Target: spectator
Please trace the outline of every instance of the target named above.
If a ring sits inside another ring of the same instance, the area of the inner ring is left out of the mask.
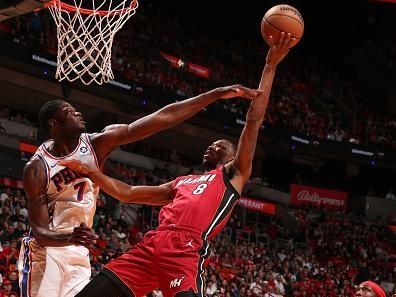
[[[11,291],[15,293],[18,297],[19,295],[19,290],[18,275],[16,271],[11,271],[9,275],[9,280],[11,283]]]
[[[5,279],[3,283],[2,289],[0,289],[0,297],[7,297],[11,296],[12,292],[12,282],[7,279]]]
[[[207,283],[206,287],[206,291],[205,291],[207,296],[211,297],[212,296],[216,293],[217,289],[217,284],[211,280],[210,279]]]
[[[11,194],[11,189],[9,188],[5,188],[7,189],[3,189],[3,191],[1,193],[0,198],[1,206],[3,206],[5,201],[6,200],[8,199],[10,194]]]
[[[393,188],[390,188],[386,195],[385,194],[385,199],[392,200],[396,200],[396,197],[393,192]]]
[[[159,289],[155,289],[152,294],[153,296],[154,297],[163,297],[162,291],[158,288]]]
[[[275,287],[278,289],[280,294],[283,295],[285,294],[285,287],[286,281],[282,275],[281,274],[277,274],[276,278],[274,282],[275,283]]]

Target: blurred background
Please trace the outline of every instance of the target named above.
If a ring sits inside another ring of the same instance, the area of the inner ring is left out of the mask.
[[[368,279],[376,280],[390,293],[395,292],[396,274],[396,93],[395,40],[396,4],[391,1],[296,1],[286,3],[297,8],[305,19],[304,37],[278,68],[269,106],[259,137],[252,177],[244,190],[244,194],[227,227],[212,243],[212,255],[207,272],[206,296],[352,296],[357,284]],[[21,237],[28,232],[26,201],[21,184],[21,173],[24,165],[45,137],[38,125],[38,111],[44,102],[54,99],[65,99],[83,113],[89,132],[99,131],[108,124],[131,122],[167,104],[193,96],[219,86],[238,83],[257,88],[268,48],[260,34],[261,19],[267,10],[281,1],[163,1],[141,0],[137,13],[116,35],[112,49],[112,67],[115,73],[115,80],[102,86],[58,82],[54,79],[57,49],[56,27],[48,10],[30,13],[0,23],[0,284],[0,294],[18,294],[16,268]],[[236,99],[216,102],[185,123],[134,144],[124,146],[112,153],[106,164],[106,173],[132,184],[159,184],[188,173],[202,172],[201,162],[203,153],[212,141],[221,138],[237,141],[243,126],[248,103]],[[94,227],[100,238],[91,256],[93,274],[98,273],[104,264],[138,242],[146,231],[156,227],[158,209],[139,205],[124,205],[101,192]],[[162,295],[160,288],[151,294],[157,297]]]

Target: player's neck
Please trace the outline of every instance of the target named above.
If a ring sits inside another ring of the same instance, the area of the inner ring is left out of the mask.
[[[79,143],[79,140],[80,136],[67,137],[61,136],[63,137],[57,136],[53,136],[54,143],[53,147],[50,148],[50,152],[54,155],[59,157],[71,154],[76,148]]]
[[[206,173],[210,171],[214,170],[219,167],[220,167],[224,165],[219,163],[215,166],[209,166],[205,167],[204,165],[204,169],[205,173]]]

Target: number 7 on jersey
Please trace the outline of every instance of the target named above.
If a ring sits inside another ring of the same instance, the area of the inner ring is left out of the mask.
[[[84,181],[81,182],[74,185],[74,187],[75,190],[78,190],[77,196],[77,200],[80,201],[84,200],[83,199],[83,196],[86,184],[86,182]]]

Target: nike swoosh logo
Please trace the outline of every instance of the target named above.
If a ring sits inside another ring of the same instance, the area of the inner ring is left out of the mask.
[[[56,164],[50,165],[50,168],[54,168],[57,164],[58,166],[58,162],[54,163]]]

